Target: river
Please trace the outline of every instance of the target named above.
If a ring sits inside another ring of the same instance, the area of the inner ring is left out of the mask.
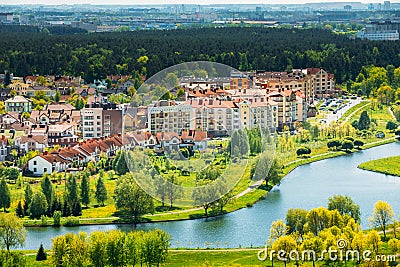
[[[400,212],[400,177],[396,177],[357,169],[358,164],[371,160],[391,156],[400,155],[400,143],[397,142],[346,155],[304,165],[299,167],[285,177],[280,186],[274,188],[267,196],[252,207],[243,209],[226,215],[213,218],[172,222],[151,223],[138,225],[138,229],[146,230],[156,228],[162,229],[172,234],[172,247],[225,247],[234,248],[238,247],[263,246],[269,234],[269,228],[272,221],[285,218],[285,214],[289,208],[301,208],[308,209],[320,206],[326,206],[328,198],[335,194],[347,194],[361,207],[362,225],[364,229],[369,227],[368,220],[373,211],[373,206],[376,201],[381,200],[389,202],[398,216]],[[135,228],[131,225],[91,225],[89,226],[67,227],[54,228],[50,227],[32,227],[27,229],[28,233],[24,248],[36,250],[42,242],[46,249],[51,248],[51,238],[69,232],[89,232],[103,230],[120,229],[124,231],[129,231]]]

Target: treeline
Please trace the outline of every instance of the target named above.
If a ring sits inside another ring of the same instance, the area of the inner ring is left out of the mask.
[[[51,26],[46,28],[42,28],[34,26],[26,25],[0,25],[0,33],[36,33],[53,34],[62,35],[66,34],[87,33],[87,31],[83,29],[70,27],[71,26]]]
[[[21,76],[32,74],[55,74],[82,75],[86,81],[104,77],[108,74],[131,74],[137,71],[150,76],[165,68],[182,62],[202,60],[220,62],[241,70],[257,70],[277,71],[295,68],[322,67],[335,74],[336,81],[341,83],[355,78],[363,66],[372,65],[385,66],[390,64],[400,66],[400,58],[399,54],[400,42],[377,42],[361,40],[352,40],[345,36],[335,35],[331,31],[320,29],[286,29],[247,27],[233,27],[231,28],[209,28],[113,33],[50,35],[45,32],[33,32],[3,31],[0,43],[0,72],[7,70]],[[145,55],[149,60],[138,60]]]
[[[52,251],[53,251],[52,261],[56,267],[73,266],[134,266],[137,264],[148,266],[159,266],[167,261],[168,251],[170,244],[171,238],[169,234],[161,230],[156,229],[148,232],[141,231],[137,231],[126,233],[116,230],[105,232],[100,231],[91,233],[88,237],[86,233],[80,233],[77,235],[70,233],[63,236],[59,236],[53,239]]]
[[[301,261],[312,261],[314,267],[316,261],[324,261],[325,265],[329,265],[334,261],[329,253],[324,253],[323,251],[353,250],[356,253],[350,258],[346,255],[348,261],[356,261],[358,264],[368,262],[367,256],[371,259],[372,266],[377,266],[372,259],[380,260],[376,256],[383,252],[390,252],[397,254],[400,250],[400,242],[396,235],[396,228],[398,224],[393,209],[388,203],[381,200],[375,203],[373,213],[369,220],[372,226],[377,228],[364,233],[361,229],[360,224],[360,207],[348,196],[336,195],[329,198],[328,207],[320,207],[309,210],[299,209],[289,209],[286,215],[286,220],[278,220],[271,223],[270,234],[267,244],[272,248],[272,251],[278,251],[282,254],[270,253],[271,260],[284,260],[285,267],[287,262],[292,261],[298,266]],[[392,227],[393,239],[386,235],[390,225]],[[370,255],[361,254],[368,249],[370,251]],[[383,239],[378,233],[379,228],[383,233]],[[315,252],[304,257],[308,251]],[[298,252],[297,257],[292,251]],[[304,255],[300,260],[299,255]],[[383,241],[389,241],[384,245]]]

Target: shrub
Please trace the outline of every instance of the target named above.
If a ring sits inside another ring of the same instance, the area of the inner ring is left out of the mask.
[[[80,223],[79,218],[74,217],[70,216],[68,217],[67,217],[65,222],[64,225],[65,226],[69,227],[78,226]]]
[[[55,211],[53,215],[53,222],[54,220],[53,225],[56,226],[60,226],[61,224],[61,211]]]
[[[364,145],[364,142],[361,140],[358,139],[354,140],[354,146],[356,146],[358,148]]]

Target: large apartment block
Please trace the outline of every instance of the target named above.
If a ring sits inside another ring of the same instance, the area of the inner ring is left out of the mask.
[[[155,106],[148,108],[148,130],[153,134],[160,132],[174,132],[180,134],[184,130],[189,130],[191,125],[192,117],[191,106],[183,104],[177,104],[176,102],[172,101],[161,100],[155,104]]]
[[[122,114],[122,110],[112,109],[105,109],[101,107],[88,107],[81,110],[81,127],[82,135],[83,139],[87,139],[96,138],[118,134],[122,132],[122,122],[123,118]]]

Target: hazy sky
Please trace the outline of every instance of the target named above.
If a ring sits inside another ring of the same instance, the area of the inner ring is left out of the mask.
[[[379,3],[383,3],[384,0],[362,0],[364,1],[350,0],[284,0],[279,1],[273,0],[263,0],[265,1],[257,0],[201,0],[167,0],[163,1],[159,0],[114,0],[110,1],[104,0],[0,0],[0,4],[12,4],[10,5],[19,4],[47,4],[51,5],[68,4],[97,4],[116,5],[120,4],[127,5],[141,5],[148,4],[146,5],[157,4],[199,4],[203,5],[208,4],[225,4],[229,3],[234,4],[296,4],[300,3],[321,2],[358,2]],[[398,1],[390,1],[393,3]]]

